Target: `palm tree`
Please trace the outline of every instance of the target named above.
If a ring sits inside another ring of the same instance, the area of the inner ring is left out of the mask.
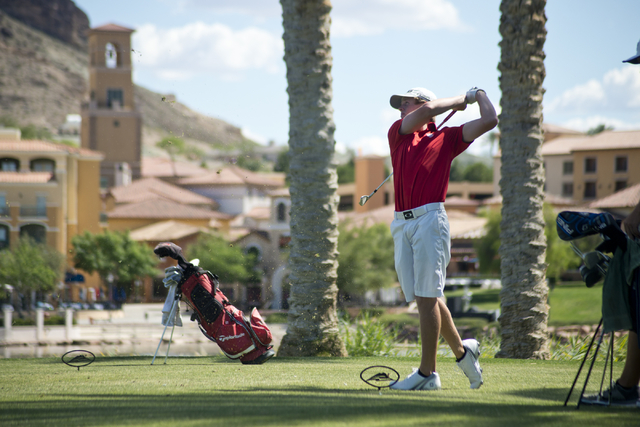
[[[501,245],[500,249],[502,289],[501,294],[501,349],[495,357],[549,359],[547,324],[548,316],[545,252],[546,248],[545,225],[543,216],[544,174],[541,148],[543,140],[542,121],[543,82],[545,75],[543,46],[546,38],[545,0],[502,0],[500,28],[501,36],[500,85],[502,93],[500,123],[500,143],[502,154],[500,187],[503,200],[501,228]]]
[[[288,328],[279,348],[278,356],[310,356],[323,355],[346,356],[346,350],[339,333],[336,309],[337,295],[337,207],[338,203],[336,166],[332,161],[335,149],[332,98],[330,27],[330,0],[282,0],[285,52],[284,57],[287,69],[290,121],[289,137],[291,213],[291,244],[289,261],[291,290],[289,302]]]

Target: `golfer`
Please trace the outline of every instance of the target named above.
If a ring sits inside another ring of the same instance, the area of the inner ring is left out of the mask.
[[[458,364],[468,378],[472,389],[478,388],[483,384],[482,371],[478,363],[479,345],[477,340],[469,339],[462,341],[453,322],[451,314],[443,300],[446,271],[450,258],[450,240],[448,219],[444,207],[452,160],[468,148],[471,142],[497,125],[497,116],[494,108],[484,90],[473,88],[464,95],[449,98],[437,99],[433,92],[423,88],[414,88],[404,94],[394,95],[390,98],[391,107],[400,110],[400,119],[391,126],[388,136],[394,176],[395,200],[395,217],[391,225],[395,251],[395,266],[401,286],[407,302],[416,300],[419,314],[422,348],[420,367],[403,380],[391,385],[392,390],[439,390],[442,384],[436,369],[437,344],[441,333],[457,359]],[[479,105],[480,117],[459,127],[447,127],[437,130],[434,121],[435,116],[450,110],[464,110],[467,105],[475,102]]]

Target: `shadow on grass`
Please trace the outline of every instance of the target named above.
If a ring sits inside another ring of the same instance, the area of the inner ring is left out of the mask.
[[[531,398],[533,403],[471,401],[464,397],[456,398],[436,392],[415,392],[405,393],[364,390],[330,390],[312,387],[262,388],[254,390],[234,390],[228,386],[212,384],[211,393],[176,393],[175,389],[168,393],[151,389],[148,394],[65,394],[45,400],[26,401],[4,401],[0,414],[7,423],[20,422],[29,425],[134,425],[178,423],[193,425],[244,425],[279,426],[321,423],[343,425],[408,425],[431,424],[447,425],[469,422],[474,425],[515,425],[520,426],[559,425],[579,421],[588,415],[590,420],[600,412],[603,420],[598,419],[599,425],[631,425],[638,420],[636,411],[613,411],[609,408],[585,412],[562,406],[564,389],[536,389],[515,393],[518,397]],[[535,398],[556,401],[548,405],[535,404]]]

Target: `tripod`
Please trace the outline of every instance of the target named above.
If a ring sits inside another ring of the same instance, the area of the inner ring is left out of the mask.
[[[151,365],[153,365],[157,355],[159,349],[164,337],[166,330],[170,323],[172,324],[172,329],[165,357],[164,364],[166,364],[173,336],[173,334],[176,324],[176,312],[179,308],[179,302],[181,295],[180,293],[176,292],[174,297],[168,319],[162,334],[158,345],[156,351],[152,360]]]
[[[602,396],[603,387],[607,371],[607,366],[609,366],[609,389],[611,390],[613,386],[613,358],[614,332],[611,332],[610,341],[605,361],[599,392],[599,396]],[[589,356],[595,340],[599,333],[603,323],[602,317],[594,333],[586,353],[575,378],[563,406],[567,406],[569,400],[583,368]],[[581,393],[579,397],[576,409],[579,409],[581,403],[594,365],[597,358],[598,352],[603,341],[605,333],[604,329],[600,334],[585,380]],[[604,406],[611,406],[611,393],[608,393],[608,400],[602,400],[600,404]]]

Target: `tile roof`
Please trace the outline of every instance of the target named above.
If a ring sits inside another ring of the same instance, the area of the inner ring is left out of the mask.
[[[126,32],[130,33],[136,31],[113,23],[108,23],[97,27],[91,28],[90,31],[109,31],[122,32]]]
[[[252,185],[270,187],[279,187],[284,186],[284,178],[282,174],[259,174],[239,167],[234,165],[229,165],[209,173],[181,179],[177,182],[181,185]]]
[[[130,185],[111,188],[109,191],[114,198],[117,204],[162,199],[178,202],[183,204],[198,205],[209,205],[213,208],[217,206],[217,203],[211,199],[188,190],[165,182],[156,178],[144,178],[142,179],[134,180]]]
[[[155,219],[217,219],[228,220],[232,218],[230,215],[193,206],[185,205],[174,201],[161,199],[147,200],[118,206],[111,211],[107,213],[108,218],[132,218]]]
[[[210,173],[212,171],[200,167],[188,162],[178,161],[172,163],[170,159],[157,157],[143,157],[141,161],[141,173],[143,177],[185,177]]]
[[[80,155],[82,157],[99,157],[100,161],[104,156],[102,153],[84,148],[70,146],[63,144],[46,141],[36,140],[22,140],[18,141],[12,140],[0,140],[0,153],[14,152],[17,153],[23,153],[27,152],[32,153],[64,153]]]
[[[592,136],[582,136],[560,137],[549,142],[543,145],[541,151],[542,155],[568,155],[573,152],[580,151],[597,151],[604,150],[640,148],[640,131],[605,131]]]
[[[640,183],[619,191],[609,196],[604,197],[589,204],[590,208],[606,209],[611,208],[634,208],[640,201]]]
[[[208,229],[187,224],[172,220],[159,222],[133,230],[129,233],[132,239],[138,241],[170,241],[179,239],[199,233],[205,233],[209,231]]]
[[[0,172],[0,183],[46,183],[52,180],[53,176],[53,172]]]

